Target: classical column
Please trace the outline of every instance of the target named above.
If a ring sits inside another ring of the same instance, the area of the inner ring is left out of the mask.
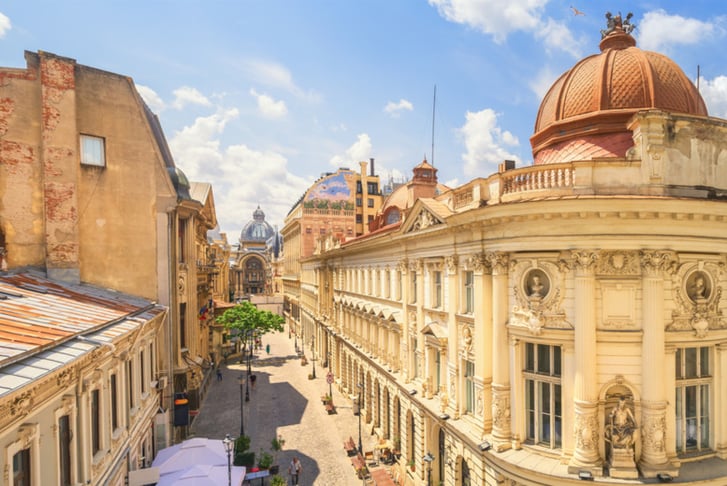
[[[599,452],[598,392],[597,388],[596,359],[595,285],[594,267],[599,255],[593,250],[572,251],[572,256],[575,269],[574,304],[575,352],[574,407],[575,449],[568,467],[569,472],[574,474],[587,469],[595,476],[602,476],[602,461]]]
[[[475,414],[482,416],[484,430],[483,434],[490,431],[492,427],[492,374],[494,349],[492,331],[492,279],[490,262],[482,253],[471,258],[471,263],[474,273],[474,337],[473,341],[475,366],[475,377],[482,385],[482,390],[477,393],[475,405]]]
[[[643,477],[652,478],[662,471],[674,476],[678,474],[678,468],[671,464],[667,457],[666,446],[666,416],[667,400],[665,382],[665,334],[664,311],[664,273],[674,267],[676,258],[673,252],[645,250],[641,252],[643,299],[642,377],[641,418],[641,457],[638,465]]]
[[[508,311],[508,257],[507,253],[493,252],[486,255],[492,267],[493,280],[492,285],[492,374],[493,378],[492,391],[492,414],[493,422],[492,433],[493,445],[498,452],[511,448],[511,423],[508,338],[506,326]]]

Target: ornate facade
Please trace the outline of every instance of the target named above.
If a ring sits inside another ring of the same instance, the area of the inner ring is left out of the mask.
[[[688,484],[722,485],[727,472],[727,322],[721,292],[727,281],[727,121],[708,116],[699,92],[669,58],[636,48],[628,20],[616,16],[604,33],[600,53],[585,59],[557,80],[542,102],[532,140],[535,165],[519,169],[505,162],[498,172],[438,195],[420,196],[398,221],[364,237],[339,244],[321,244],[317,253],[300,261],[299,324],[291,313],[287,320],[313,339],[317,356],[330,356],[339,388],[361,398],[365,422],[375,433],[401,443],[402,463],[414,461],[415,469],[401,468],[411,484],[426,484],[431,466],[431,484],[460,485],[577,484],[583,477],[606,483],[667,481],[676,477]],[[422,460],[428,451],[434,458],[429,465]]]

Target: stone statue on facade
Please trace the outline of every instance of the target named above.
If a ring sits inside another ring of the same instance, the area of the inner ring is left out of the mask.
[[[616,406],[608,413],[605,426],[605,439],[609,449],[608,460],[609,476],[619,478],[635,478],[639,476],[636,467],[634,457],[634,451],[638,428],[631,408],[627,402],[626,397],[621,396]]]

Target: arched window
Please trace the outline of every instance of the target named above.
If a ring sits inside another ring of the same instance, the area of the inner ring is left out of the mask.
[[[461,486],[471,486],[471,477],[469,467],[465,459],[463,457],[461,460]]]

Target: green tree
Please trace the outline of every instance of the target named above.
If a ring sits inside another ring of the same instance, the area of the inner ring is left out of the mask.
[[[275,331],[282,332],[283,328],[284,318],[269,311],[260,310],[248,301],[243,302],[225,311],[221,316],[217,318],[217,322],[222,324],[229,330],[237,330],[238,337],[242,342],[242,349],[247,349],[255,335],[261,336],[267,333]]]

